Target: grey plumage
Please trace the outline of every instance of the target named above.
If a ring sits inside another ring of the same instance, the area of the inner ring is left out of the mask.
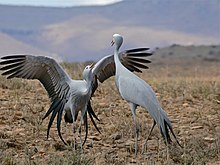
[[[96,129],[100,132],[94,121],[93,117],[98,119],[93,110],[90,102],[90,98],[98,87],[98,81],[103,82],[107,79],[115,74],[115,69],[114,56],[110,55],[103,58],[94,65],[88,66],[84,69],[83,74],[83,80],[72,80],[61,66],[53,59],[49,57],[42,56],[24,55],[9,55],[1,58],[2,60],[0,63],[3,67],[0,68],[3,72],[2,75],[7,75],[8,80],[15,77],[19,78],[32,79],[38,79],[42,83],[48,94],[51,100],[51,105],[49,109],[43,118],[44,119],[51,114],[50,120],[48,124],[47,137],[49,136],[50,129],[56,116],[57,118],[57,128],[58,134],[61,140],[66,144],[65,140],[62,137],[61,130],[61,126],[62,114],[64,110],[66,112],[64,116],[65,121],[70,123],[75,122],[79,111],[81,111],[80,129],[83,119],[86,130],[86,134],[85,139],[82,145],[85,143],[87,136],[88,130],[87,111]],[[141,72],[142,68],[146,69],[149,61],[144,58],[151,55],[151,53],[145,51],[149,48],[138,48],[120,52],[119,57],[124,66],[128,68],[130,71],[134,71]]]
[[[131,72],[125,67],[123,66],[119,57],[119,49],[123,42],[123,37],[118,34],[114,34],[113,37],[113,43],[115,43],[114,62],[115,60],[116,70],[115,79],[116,85],[122,98],[128,102],[132,111],[134,121],[136,125],[136,137],[135,150],[135,154],[137,154],[137,145],[138,133],[139,131],[137,126],[136,115],[136,110],[137,106],[141,106],[142,107],[149,112],[152,117],[159,127],[161,133],[167,143],[171,143],[171,139],[169,133],[169,129],[173,135],[176,140],[176,137],[172,129],[172,126],[170,121],[166,113],[161,107],[153,89],[143,80],[136,75]],[[177,140],[178,144],[180,143]],[[153,129],[154,125],[152,128]]]

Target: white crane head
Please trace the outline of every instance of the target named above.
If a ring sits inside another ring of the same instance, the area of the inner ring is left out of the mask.
[[[91,81],[93,76],[92,72],[93,66],[94,68],[94,63],[90,64],[92,65],[87,65],[84,70],[83,73],[83,79],[87,81]]]
[[[122,36],[118,34],[114,34],[113,37],[113,39],[111,43],[113,47],[114,43],[116,45],[116,49],[119,49],[121,46],[123,42],[123,37]]]

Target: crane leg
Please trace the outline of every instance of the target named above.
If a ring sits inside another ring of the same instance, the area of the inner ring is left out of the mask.
[[[132,112],[133,118],[135,125],[135,136],[136,134],[135,139],[135,154],[137,157],[138,147],[138,143],[139,129],[138,124],[136,118],[136,111],[137,105],[133,103],[130,102],[129,104]]]
[[[85,138],[83,143],[82,145],[83,147],[87,139],[88,133],[88,125],[87,114],[86,112],[83,118],[84,122],[85,134]]]
[[[83,152],[82,142],[81,131],[82,122],[82,118],[81,116],[80,123],[79,131],[80,139],[80,144],[81,152]]]
[[[145,141],[144,146],[142,151],[142,155],[146,150],[147,142],[148,141],[151,134],[156,124],[156,123],[155,119],[154,121],[149,134],[146,140]]]
[[[80,125],[79,129],[80,139],[80,143],[81,151],[83,154],[83,148],[82,137],[81,132],[83,119],[85,114],[87,110],[85,107],[84,110],[81,111]]]
[[[74,120],[76,120],[75,116],[76,118],[75,113],[76,112],[73,106],[71,109],[71,113],[73,121],[73,136],[74,138],[73,143],[73,147],[75,151],[76,149],[76,121]]]

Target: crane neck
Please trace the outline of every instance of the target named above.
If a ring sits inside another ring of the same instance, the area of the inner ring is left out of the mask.
[[[122,71],[124,67],[121,62],[119,58],[119,48],[116,47],[115,51],[114,52],[114,58],[116,70],[116,76],[121,69]]]
[[[84,80],[86,84],[86,89],[85,93],[90,93],[88,92],[92,91],[92,90],[93,76],[92,78],[93,74],[92,76],[92,72],[90,73],[88,73],[84,79]]]

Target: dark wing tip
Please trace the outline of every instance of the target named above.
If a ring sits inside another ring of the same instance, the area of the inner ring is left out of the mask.
[[[143,69],[148,69],[149,67],[143,64],[137,62],[131,61],[129,61],[129,63],[136,67]]]
[[[149,50],[151,48],[136,48],[134,49],[126,50],[126,53],[139,52]]]
[[[22,59],[26,57],[26,55],[7,55],[9,56],[4,56],[0,58],[4,60],[11,59],[15,59],[22,58]]]
[[[132,57],[147,57],[152,55],[154,53],[150,52],[133,52],[131,53],[127,53],[126,52],[127,56]]]
[[[128,61],[133,61],[143,63],[151,63],[151,61],[143,58],[140,58],[130,57],[129,56]]]
[[[130,63],[127,67],[131,72],[135,72],[133,71],[141,73],[143,72],[139,69],[137,68],[139,67],[136,67],[131,64]]]

